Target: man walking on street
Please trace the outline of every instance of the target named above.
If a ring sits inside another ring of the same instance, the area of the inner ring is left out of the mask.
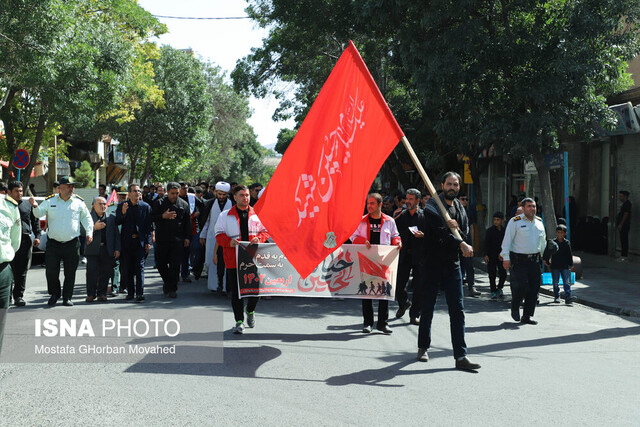
[[[423,211],[418,205],[422,195],[418,189],[407,189],[405,202],[406,207],[396,220],[397,226],[403,243],[398,266],[396,296],[399,307],[395,318],[401,318],[409,308],[410,324],[418,325],[422,307],[425,252],[425,247],[423,242],[425,221]],[[409,302],[406,287],[411,273],[413,277],[412,282],[413,293],[411,302]]]
[[[536,202],[530,198],[526,198],[521,201],[523,213],[514,217],[507,225],[502,245],[501,257],[503,258],[503,267],[507,270],[512,267],[513,279],[511,285],[512,290],[511,313],[513,320],[534,325],[539,323],[532,319],[535,311],[539,289],[541,285],[541,257],[546,247],[546,235],[544,225],[541,218],[535,216],[536,210]],[[520,316],[520,303],[524,297],[524,308],[522,318]]]
[[[431,343],[431,325],[439,289],[443,288],[449,312],[451,338],[456,369],[477,370],[481,365],[471,362],[467,357],[467,348],[465,340],[465,322],[462,283],[460,267],[460,254],[465,257],[473,257],[473,248],[464,241],[468,228],[465,210],[457,199],[460,186],[460,176],[454,172],[446,172],[442,179],[442,192],[439,197],[451,219],[445,221],[434,198],[429,200],[424,211],[426,223],[424,241],[427,253],[427,259],[424,278],[425,284],[424,300],[418,334],[418,350],[417,359],[424,362],[428,361],[427,351]],[[458,238],[450,230],[457,229],[462,237]]]
[[[629,199],[630,192],[624,190],[619,192],[619,199],[622,203],[621,207],[616,219],[616,224],[620,235],[621,257],[617,260],[620,262],[625,262],[628,258],[630,225],[632,210],[632,205]]]
[[[503,225],[504,220],[504,216],[502,212],[496,212],[493,216],[493,225],[486,231],[485,242],[485,262],[487,265],[488,274],[490,283],[491,299],[504,299],[503,289],[507,274],[503,266],[500,255],[502,242],[504,237],[505,229]],[[496,287],[496,269],[498,272],[499,283]]]
[[[163,280],[163,292],[171,298],[177,298],[177,286],[180,274],[180,267],[185,248],[189,247],[192,227],[190,215],[190,209],[188,203],[178,197],[180,186],[177,182],[169,182],[167,186],[167,194],[154,202],[151,216],[156,228],[156,258],[158,270]]]
[[[19,307],[27,305],[23,298],[26,287],[26,279],[28,270],[31,264],[32,254],[32,247],[40,245],[40,236],[41,232],[38,219],[33,214],[32,207],[27,201],[23,199],[23,183],[19,181],[15,181],[8,184],[9,196],[17,202],[22,224],[21,242],[20,247],[11,263],[11,267],[14,280],[13,295],[14,304]]]
[[[200,236],[201,242],[205,247],[205,262],[208,267],[208,290],[215,291],[220,295],[224,294],[224,281],[225,267],[223,249],[217,242],[215,236],[215,226],[220,214],[224,211],[232,208],[232,204],[228,196],[230,189],[230,184],[221,181],[215,184],[215,197],[207,201],[204,208],[206,219]]]
[[[144,267],[146,256],[151,247],[152,240],[151,207],[141,199],[142,195],[138,184],[129,184],[128,200],[119,205],[116,211],[116,223],[121,226],[121,255],[120,260],[122,276],[122,286],[127,288],[127,300],[131,300],[135,297],[137,302],[143,302],[144,298]]]
[[[381,209],[382,205],[382,196],[377,193],[372,193],[367,196],[367,208],[368,214],[363,217],[351,239],[354,244],[365,244],[368,250],[373,245],[392,245],[397,246],[399,250],[402,246],[400,235],[392,217],[382,213]],[[389,312],[388,305],[388,301],[381,298],[378,302],[378,320],[376,329],[386,334],[391,334],[392,330],[388,327],[387,323]],[[364,319],[363,333],[371,333],[374,321],[373,303],[372,299],[362,299],[362,311]]]
[[[463,283],[466,281],[468,288],[468,296],[476,298],[482,294],[475,289],[475,275],[473,257],[461,257],[461,268],[463,279]],[[476,216],[475,209],[471,209],[469,205],[469,198],[466,194],[462,193],[459,196],[459,200],[465,210],[467,216],[469,231],[465,239],[466,243],[473,247],[473,237],[475,232]]]
[[[74,184],[69,177],[62,177],[59,182],[59,193],[47,197],[39,206],[33,197],[28,200],[33,207],[33,214],[39,218],[47,216],[48,226],[48,240],[45,252],[46,274],[48,291],[51,296],[48,302],[48,306],[54,306],[62,294],[64,306],[73,306],[72,298],[75,282],[76,271],[80,260],[80,226],[82,225],[86,231],[86,243],[91,244],[93,233],[93,222],[83,199],[74,194]],[[64,265],[64,284],[61,292],[59,276],[61,260]]]
[[[232,306],[236,323],[233,329],[233,334],[242,334],[244,330],[244,302],[240,299],[237,278],[236,258],[235,254],[237,245],[242,241],[252,244],[263,243],[268,239],[268,233],[250,205],[250,195],[248,187],[243,185],[239,185],[233,188],[233,195],[237,205],[221,213],[217,221],[215,228],[217,242],[223,248],[227,279],[227,290],[231,290],[232,298]],[[246,308],[247,314],[247,326],[252,329],[255,325],[255,311],[260,297],[249,297]]]
[[[113,268],[115,260],[120,256],[120,235],[115,215],[106,215],[106,199],[102,197],[97,197],[94,201],[91,216],[94,223],[93,239],[91,243],[87,245],[85,253],[87,257],[86,280],[86,286],[87,294],[86,301],[91,302],[96,299],[101,302],[107,301],[107,290],[109,281],[113,274]]]
[[[9,196],[4,195],[4,197],[0,197],[0,354],[2,350],[2,344],[7,311],[9,307],[10,301],[11,285],[13,276],[10,264],[19,248],[21,243],[21,219],[17,202]]]

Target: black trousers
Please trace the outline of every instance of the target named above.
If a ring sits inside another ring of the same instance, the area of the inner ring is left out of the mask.
[[[127,247],[122,247],[120,258],[121,278],[121,286],[127,290],[128,295],[134,295],[138,296],[143,295],[144,283],[144,268],[146,257],[146,252],[136,239],[135,243]]]
[[[502,261],[500,261],[498,257],[489,257],[489,262],[488,260],[487,266],[491,292],[495,292],[499,289],[503,289],[507,274],[506,270],[504,269]],[[497,275],[499,278],[499,282],[496,287],[496,269],[497,271]]]
[[[460,256],[461,271],[463,274],[463,279],[466,279],[468,287],[470,288],[474,287],[475,283],[475,277],[473,261],[474,257],[464,257]]]
[[[515,261],[512,258],[512,276],[511,289],[512,295],[511,308],[518,311],[520,303],[524,298],[524,303],[523,316],[533,317],[536,306],[538,293],[541,285],[541,276],[542,272],[540,262],[534,259],[529,260]]]
[[[621,257],[628,257],[629,245],[629,239],[630,225],[625,225],[621,227],[620,234],[621,253]]]
[[[373,327],[374,322],[373,299],[362,299],[362,309],[364,320],[364,325]],[[389,315],[389,304],[387,300],[378,300],[378,317],[377,328],[382,328],[386,326]]]
[[[223,253],[223,247],[219,245],[218,249],[217,254],[218,263],[217,264],[218,286],[221,290],[225,284],[222,282],[224,281],[225,265]],[[226,291],[229,292],[229,289],[227,285]]]
[[[87,255],[86,282],[86,286],[87,296],[106,296],[108,283],[113,274],[114,258],[107,253],[106,246],[101,246],[99,255]]]
[[[52,239],[48,239],[45,254],[46,274],[48,293],[58,297],[62,294],[63,299],[68,300],[72,298],[73,294],[76,273],[80,257],[79,251],[80,247],[79,239],[75,238],[67,242],[59,242]],[[61,293],[61,286],[59,278],[61,261],[63,262],[64,270],[64,283]]]
[[[156,254],[155,254],[158,270],[163,280],[163,293],[176,292],[180,274],[180,269],[184,254],[184,240],[174,242],[157,242],[156,245]]]
[[[410,256],[406,256],[400,259],[398,268],[396,288],[396,299],[400,307],[404,307],[408,301],[408,295],[406,288],[411,273],[413,273],[412,286],[413,290],[412,299],[412,305],[409,311],[410,317],[415,318],[421,316],[424,291],[424,281],[423,277],[425,268],[423,263],[413,263]]]
[[[22,234],[20,246],[11,264],[11,268],[13,272],[13,282],[14,280],[13,297],[14,301],[19,298],[23,298],[26,287],[26,276],[31,263],[33,243],[30,235]]]
[[[227,292],[231,291],[231,302],[236,322],[244,321],[244,305],[243,301],[239,296],[239,292],[237,280],[237,269],[233,268],[234,269],[226,269],[227,288]],[[255,311],[260,297],[247,297],[247,303],[246,310],[248,313]]]

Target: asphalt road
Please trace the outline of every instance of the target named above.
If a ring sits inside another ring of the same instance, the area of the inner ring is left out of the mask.
[[[224,364],[144,364],[98,363],[76,364],[0,364],[0,425],[462,425],[637,425],[640,418],[640,320],[616,316],[578,305],[571,307],[551,303],[551,299],[543,295],[535,317],[541,324],[534,326],[516,324],[509,318],[508,303],[488,300],[486,275],[477,272],[482,298],[465,298],[468,356],[483,367],[476,373],[454,370],[445,300],[439,299],[433,327],[433,345],[428,363],[416,362],[417,327],[408,324],[408,318],[390,321],[393,335],[362,334],[361,308],[358,300],[284,298],[262,299],[257,308],[257,326],[240,336],[230,334],[233,318],[229,301],[208,291],[204,280],[180,286],[178,300],[166,300],[162,295],[157,272],[148,268],[145,309],[173,304],[184,306],[209,305],[224,311]],[[28,275],[27,308],[38,314],[47,301],[44,269],[33,268]],[[77,274],[76,294],[83,294],[84,270]],[[75,306],[86,305],[79,296]],[[51,310],[63,311],[66,307],[58,306]]]

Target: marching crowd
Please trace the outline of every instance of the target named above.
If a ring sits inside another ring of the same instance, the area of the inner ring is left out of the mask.
[[[150,249],[154,248],[155,265],[162,278],[164,295],[176,299],[179,281],[189,282],[191,271],[198,280],[206,263],[208,267],[208,288],[222,294],[229,291],[235,320],[233,333],[240,334],[255,326],[255,313],[259,297],[246,298],[246,308],[238,293],[235,247],[239,242],[262,243],[270,237],[253,209],[263,187],[258,183],[248,186],[218,182],[190,188],[187,183],[170,182],[165,185],[140,186],[136,184],[117,189],[118,201],[107,207],[107,186],[101,186],[90,211],[74,190],[74,182],[63,176],[53,194],[40,202],[24,196],[22,182],[12,182],[0,191],[7,194],[0,198],[0,308],[8,308],[11,298],[16,306],[23,306],[26,277],[33,247],[41,244],[42,232],[37,218],[47,218],[45,259],[49,306],[54,307],[61,297],[64,306],[72,306],[76,271],[81,259],[81,235],[85,233],[83,254],[86,258],[86,302],[103,301],[126,292],[126,300],[144,302],[144,265]],[[451,337],[456,368],[476,370],[481,366],[468,360],[465,331],[463,275],[471,297],[480,295],[474,288],[472,232],[476,222],[466,196],[460,192],[461,180],[456,172],[447,172],[441,179],[442,191],[434,198],[412,188],[394,198],[376,193],[368,194],[365,215],[349,241],[355,244],[397,246],[400,251],[396,285],[397,319],[409,312],[410,324],[418,326],[418,361],[428,361],[427,351],[431,344],[431,326],[437,295],[442,292],[446,298],[451,327]],[[521,201],[519,210],[505,225],[503,212],[493,214],[493,226],[487,230],[484,250],[489,273],[492,299],[502,299],[507,270],[511,271],[511,316],[517,322],[535,325],[534,315],[541,278],[541,266],[543,262],[552,269],[556,302],[559,297],[559,277],[563,279],[566,303],[572,302],[568,276],[572,263],[571,245],[566,238],[566,226],[559,226],[554,243],[547,243],[543,222],[536,214],[536,201],[526,198]],[[379,299],[376,329],[390,335],[388,301]],[[362,299],[363,333],[371,333],[374,326],[373,300]],[[411,276],[413,293],[410,301],[406,286]],[[64,268],[64,282],[60,283],[60,264]],[[0,350],[3,328],[0,324]],[[519,307],[524,300],[522,316]]]

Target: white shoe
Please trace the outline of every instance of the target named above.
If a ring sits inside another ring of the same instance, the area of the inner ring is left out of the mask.
[[[623,263],[621,262],[627,262],[628,260],[628,259],[624,257],[620,257],[622,258],[617,259],[617,262]]]
[[[86,257],[82,257],[81,262],[82,264],[86,265],[87,263],[87,259]]]
[[[244,324],[241,322],[237,322],[235,327],[233,329],[233,334],[243,334],[244,332]]]
[[[247,327],[252,328],[256,327],[255,326],[255,312],[249,313],[248,311],[247,313]]]

